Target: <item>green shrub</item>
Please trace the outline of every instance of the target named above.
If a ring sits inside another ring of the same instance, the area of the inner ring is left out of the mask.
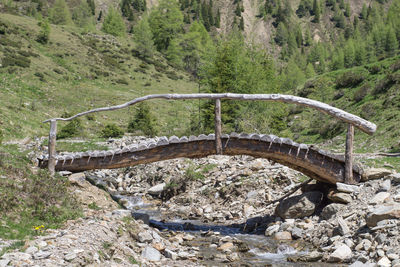
[[[343,123],[340,121],[336,121],[328,120],[322,125],[319,131],[319,134],[325,139],[330,139],[338,135],[345,130],[344,123]]]
[[[107,124],[103,130],[101,132],[101,137],[108,138],[119,138],[123,136],[124,132],[124,131],[115,124]]]
[[[29,68],[31,62],[29,58],[22,56],[14,54],[6,54],[2,59],[2,63],[3,67],[14,66],[16,66],[24,68]]]
[[[377,83],[373,91],[372,90],[372,95],[376,95],[375,96],[379,94],[385,93],[395,84],[400,82],[400,73],[395,73],[397,74],[390,74],[386,75],[383,79],[378,82]]]
[[[363,105],[361,109],[361,114],[360,114],[362,118],[369,120],[371,118],[376,115],[376,109],[377,109],[372,103],[368,103],[364,105]]]
[[[126,32],[125,24],[123,20],[121,15],[113,8],[111,7],[108,11],[108,13],[103,23],[102,30],[107,33],[116,36],[125,36],[125,30]]]
[[[390,66],[390,69],[393,71],[391,72],[395,72],[399,70],[400,70],[400,60],[398,60]]]
[[[353,101],[355,101],[357,103],[363,100],[368,93],[370,89],[370,85],[369,84],[365,84],[359,88],[354,94],[353,97]]]
[[[365,78],[364,75],[350,71],[348,72],[347,72],[338,77],[336,81],[336,87],[339,88],[345,88],[354,87],[361,83]]]
[[[62,127],[60,131],[57,135],[57,139],[61,139],[73,137],[78,135],[78,134],[82,132],[82,125],[80,120],[79,119],[75,119],[73,120],[63,127]]]
[[[157,135],[157,130],[155,125],[156,121],[155,117],[151,114],[150,109],[150,108],[147,104],[143,102],[139,104],[139,107],[132,120],[129,122],[128,127],[128,131],[132,133],[138,131],[138,130],[142,131],[144,135],[153,136]]]
[[[40,43],[43,44],[47,44],[49,40],[50,34],[50,25],[47,19],[44,20],[39,22],[39,25],[41,29],[38,36],[36,40]]]

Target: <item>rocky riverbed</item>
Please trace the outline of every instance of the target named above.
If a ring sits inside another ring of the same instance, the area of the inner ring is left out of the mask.
[[[290,266],[343,264],[355,266],[400,266],[400,175],[389,170],[368,170],[366,181],[355,186],[341,184],[331,185],[312,182],[278,203],[272,203],[306,180],[302,174],[270,161],[243,156],[230,157],[224,156],[212,156],[204,159],[177,159],[117,170],[105,170],[69,175],[72,190],[84,207],[85,217],[67,223],[64,229],[46,231],[44,235],[27,242],[23,250],[7,253],[0,260],[0,266],[71,266],[130,266],[137,264],[148,266],[263,266],[268,264]],[[127,145],[133,140],[114,140],[111,145],[119,147]]]

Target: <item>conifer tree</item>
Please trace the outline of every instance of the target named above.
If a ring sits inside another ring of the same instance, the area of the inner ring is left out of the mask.
[[[242,16],[241,15],[239,26],[239,28],[242,32],[244,29],[244,20]]]
[[[49,14],[50,19],[51,23],[56,24],[63,25],[70,24],[71,22],[71,15],[68,7],[65,1],[66,0],[56,0],[52,8],[50,9]]]
[[[386,35],[386,39],[385,50],[388,56],[392,56],[396,54],[395,53],[399,46],[394,29],[393,28],[390,24],[388,27],[387,25]]]
[[[218,8],[217,13],[215,20],[215,26],[216,28],[220,28],[220,12]]]
[[[85,28],[87,30],[93,30],[94,28],[94,19],[92,15],[92,11],[90,7],[86,1],[81,1],[79,5],[73,11],[72,18],[74,22],[77,26],[81,28]]]
[[[94,0],[87,0],[87,4],[88,4],[93,16],[95,15],[95,4]]]
[[[310,30],[307,26],[304,40],[304,44],[307,46],[311,46],[312,42],[312,38],[311,35]]]
[[[362,7],[361,13],[360,14],[360,18],[363,19],[367,19],[368,14],[368,10],[366,4],[364,3]]]
[[[44,19],[39,22],[40,30],[39,34],[37,38],[37,40],[39,43],[46,44],[48,43],[50,35],[50,25],[48,19]]]
[[[350,17],[351,15],[351,11],[349,2],[346,2],[345,7],[344,15],[347,17]]]
[[[183,21],[183,15],[179,8],[178,3],[174,0],[161,0],[157,8],[152,11],[150,15],[149,20],[150,25],[153,35],[154,42],[158,51],[166,51],[168,48],[172,40],[182,31]]]
[[[125,36],[126,29],[125,24],[123,20],[121,15],[112,7],[110,7],[104,21],[102,26],[102,30],[107,33],[116,36]]]
[[[314,0],[313,5],[314,22],[319,23],[320,21],[320,17],[321,13],[320,10],[320,6],[318,0]]]
[[[136,48],[141,55],[145,58],[152,58],[155,50],[153,39],[153,37],[148,21],[148,17],[144,16],[139,22],[133,31],[134,35],[133,36],[136,44]]]
[[[153,136],[157,135],[156,122],[156,117],[154,117],[151,113],[150,108],[147,103],[143,102],[138,105],[139,107],[131,121],[129,122],[128,127],[128,131],[132,133],[134,133],[137,131],[142,131],[144,135],[153,137]]]

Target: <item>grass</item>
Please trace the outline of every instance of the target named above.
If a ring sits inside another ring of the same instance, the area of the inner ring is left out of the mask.
[[[378,168],[383,167],[395,170],[396,172],[400,172],[400,161],[398,157],[380,157],[378,158],[364,158],[359,160],[361,163],[369,167],[371,167]]]
[[[2,226],[0,229],[0,238],[21,240],[33,236],[42,234],[45,229],[60,227],[66,220],[78,218],[82,215],[81,209],[68,190],[69,183],[66,178],[58,176],[51,177],[48,172],[43,170],[33,172],[30,160],[27,155],[29,151],[20,152],[16,145],[0,145],[0,218]]]
[[[38,34],[39,28],[35,19],[7,14],[2,14],[0,21],[5,23],[14,29],[13,33],[7,34],[7,38],[21,44],[21,49],[31,51],[39,57],[29,57],[31,63],[29,68],[0,67],[0,122],[6,141],[12,139],[48,135],[49,125],[41,122],[52,117],[59,117],[66,112],[74,114],[83,111],[98,107],[120,104],[142,95],[161,93],[191,93],[197,91],[197,85],[191,81],[187,75],[182,72],[173,70],[161,56],[157,54],[155,60],[164,67],[158,69],[175,73],[180,77],[176,80],[168,78],[166,74],[158,72],[153,65],[147,64],[146,73],[134,71],[143,64],[142,60],[131,55],[130,51],[134,45],[131,38],[116,40],[121,46],[114,45],[104,40],[97,40],[97,44],[94,48],[90,44],[89,40],[94,38],[79,33],[79,29],[72,27],[60,27],[52,24],[49,44],[43,45],[36,42],[34,37]],[[161,101],[150,101],[152,113],[157,114],[158,124],[163,135],[183,134],[196,101],[175,102]],[[94,118],[82,118],[83,130],[81,137],[98,137],[103,124],[115,123],[125,131],[130,117],[134,115],[134,107],[118,111],[94,114]],[[110,66],[104,61],[117,61],[119,68]],[[0,47],[0,59],[5,51]],[[59,122],[58,129],[66,124]]]
[[[101,143],[105,141],[104,139],[97,138],[99,139],[93,139],[89,141],[76,141],[72,140],[68,141],[64,140],[57,140],[56,147],[57,151],[60,152],[81,152],[99,150],[104,151],[102,150],[107,150],[110,148],[106,145]],[[48,145],[48,141],[46,138],[42,143],[43,147]]]
[[[25,241],[19,240],[14,242],[9,246],[2,248],[2,250],[0,252],[0,257],[6,253],[10,251],[11,251],[21,248],[25,245]]]

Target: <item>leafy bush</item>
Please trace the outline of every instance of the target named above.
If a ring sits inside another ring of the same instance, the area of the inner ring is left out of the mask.
[[[354,94],[353,97],[353,101],[355,101],[357,103],[363,100],[368,93],[370,89],[370,85],[369,84],[365,84],[359,88]]]
[[[338,121],[327,120],[326,123],[323,124],[319,131],[319,134],[325,139],[330,139],[338,135],[345,130],[344,124],[342,122]]]
[[[393,85],[400,82],[400,74],[398,73],[394,74],[390,74],[386,75],[383,79],[378,82],[377,83],[372,93],[375,96],[379,94],[386,93],[392,86]]]
[[[373,74],[378,74],[381,70],[382,69],[380,65],[374,65],[372,66],[371,66],[367,68],[370,73],[370,74],[375,75]]]
[[[135,114],[132,120],[129,122],[128,127],[128,131],[132,133],[137,131],[138,130],[142,131],[144,135],[153,136],[157,135],[157,130],[155,125],[156,121],[155,117],[151,114],[150,109],[150,108],[147,104],[143,102],[139,104],[139,108]]]
[[[345,88],[354,87],[361,83],[365,78],[364,75],[350,71],[345,73],[336,79],[336,87],[339,88]]]
[[[3,67],[14,66],[18,66],[24,68],[29,68],[31,62],[29,58],[22,56],[14,54],[6,54],[2,59],[2,63]]]
[[[41,29],[38,36],[36,40],[40,43],[43,44],[47,44],[49,40],[50,34],[50,25],[47,19],[40,22],[39,21],[39,25]]]
[[[82,125],[80,120],[79,119],[75,119],[73,120],[63,127],[62,127],[60,131],[57,135],[57,139],[61,139],[73,137],[78,135],[82,130]]]
[[[376,115],[376,109],[377,109],[372,103],[368,103],[364,105],[363,105],[361,109],[361,114],[360,114],[362,118],[369,120],[371,118]]]
[[[398,60],[390,66],[390,69],[393,71],[391,72],[395,72],[399,70],[400,70],[400,60]]]
[[[124,132],[124,131],[115,124],[107,124],[103,130],[101,132],[101,136],[105,138],[119,138],[123,136]]]

